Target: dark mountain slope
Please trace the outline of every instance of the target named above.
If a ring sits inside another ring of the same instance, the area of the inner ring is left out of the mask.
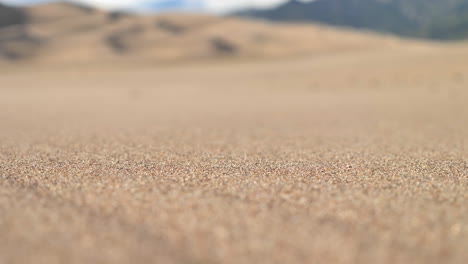
[[[456,39],[468,37],[468,0],[342,0],[319,0],[311,2],[303,2],[296,0],[292,0],[273,9],[263,10],[246,10],[235,13],[235,15],[260,18],[277,21],[311,21],[334,25],[362,28],[408,36],[443,39]]]
[[[26,22],[27,18],[25,14],[19,9],[14,8],[6,6],[0,3],[0,27],[18,24],[22,24]]]

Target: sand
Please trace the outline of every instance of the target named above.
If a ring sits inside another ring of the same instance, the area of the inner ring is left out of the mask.
[[[217,62],[159,66],[155,65],[73,68],[5,68],[0,75],[0,235],[0,263],[466,263],[468,256],[468,105],[467,49],[462,44],[429,49],[358,52],[277,60]]]
[[[423,43],[363,33],[305,25],[270,25],[258,22],[195,16],[170,16],[148,34],[148,27],[156,21],[151,17],[124,18],[113,24],[94,28],[103,16],[108,22],[108,15],[52,5],[30,10],[36,20],[26,27],[28,34],[47,40],[38,46],[28,37],[4,39],[0,51],[15,47],[22,56],[19,61],[2,58],[0,65],[0,263],[408,263],[468,263],[468,249],[468,45]],[[122,34],[133,41],[124,41],[126,50],[121,55],[102,41],[107,35],[132,26],[136,20],[145,28]],[[165,47],[174,47],[174,53],[150,48],[161,27],[174,33],[165,33]],[[224,41],[234,33],[238,53],[213,51],[213,36],[218,36],[217,46],[229,52]],[[212,21],[200,30],[178,31],[201,20]],[[84,21],[93,24],[78,31],[69,31]],[[263,45],[246,43],[253,35]],[[18,34],[18,28],[7,28],[11,34]],[[167,62],[159,56],[174,54]]]

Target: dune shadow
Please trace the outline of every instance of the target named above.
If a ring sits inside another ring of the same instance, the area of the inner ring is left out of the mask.
[[[140,25],[134,25],[126,29],[113,33],[105,38],[105,41],[108,46],[115,52],[121,54],[128,52],[130,48],[128,43],[131,41],[134,41],[134,39],[137,35],[142,33],[143,31],[144,33],[144,27]]]
[[[212,47],[215,51],[219,53],[228,55],[229,54],[233,54],[238,52],[238,49],[236,45],[225,39],[220,37],[215,37],[210,40],[210,42]]]
[[[130,14],[125,12],[119,11],[113,11],[109,13],[108,12],[107,17],[108,21],[112,22],[116,22],[119,21],[124,18],[129,17],[132,15]]]
[[[40,46],[43,42],[43,40],[30,34],[22,25],[20,28],[15,28],[12,30],[0,30],[0,56],[8,60],[18,60],[32,56],[35,52]]]
[[[156,21],[156,27],[166,32],[176,35],[184,33],[187,29],[186,28],[171,21],[166,19],[158,19],[160,20]]]

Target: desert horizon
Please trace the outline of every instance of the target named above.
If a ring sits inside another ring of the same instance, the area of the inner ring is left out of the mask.
[[[1,29],[2,39],[0,50],[2,64],[13,62],[25,64],[34,62],[40,64],[73,64],[142,62],[158,64],[191,61],[205,61],[222,59],[272,59],[319,55],[332,53],[390,49],[421,48],[464,46],[467,41],[442,42],[404,38],[388,34],[326,25],[322,24],[272,22],[227,16],[220,16],[198,13],[166,13],[141,15],[137,14],[87,8],[71,3],[52,2],[23,8],[27,20],[22,24],[8,26]]]

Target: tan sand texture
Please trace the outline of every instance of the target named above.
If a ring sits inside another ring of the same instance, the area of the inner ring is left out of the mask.
[[[372,48],[332,49],[296,55],[271,56],[266,59],[215,59],[165,64],[137,60],[108,64],[103,57],[80,64],[53,64],[60,61],[53,51],[15,62],[5,60],[0,69],[0,263],[368,263],[468,263],[468,46],[464,44],[431,44],[396,41],[391,45]],[[342,38],[368,36],[377,42],[388,43],[387,37],[348,32]],[[58,40],[56,45],[66,50],[74,47]],[[248,22],[233,20],[217,26],[225,26]],[[315,26],[296,26],[302,30],[316,30]],[[339,41],[340,31],[329,31]],[[275,28],[277,26],[258,23],[259,27]],[[37,15],[38,22],[46,20]]]

